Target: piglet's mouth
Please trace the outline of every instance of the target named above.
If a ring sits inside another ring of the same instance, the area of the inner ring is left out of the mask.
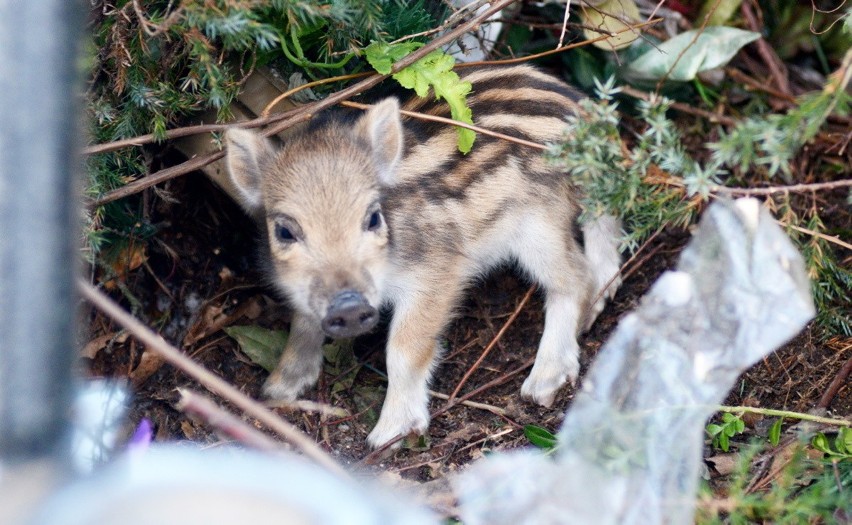
[[[321,323],[324,334],[334,338],[350,338],[368,332],[377,324],[379,317],[378,311],[372,306],[360,292],[349,290],[338,293],[333,298]]]

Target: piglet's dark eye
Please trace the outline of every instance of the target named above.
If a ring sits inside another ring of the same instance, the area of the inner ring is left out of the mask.
[[[377,230],[381,224],[381,213],[377,210],[378,211],[373,211],[369,218],[368,226],[368,230],[373,231]]]
[[[296,241],[296,238],[291,231],[291,230],[284,226],[278,225],[276,228],[276,236],[279,241],[287,243],[294,242]]]

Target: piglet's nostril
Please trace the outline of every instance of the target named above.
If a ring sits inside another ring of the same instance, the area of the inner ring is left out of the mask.
[[[340,293],[334,297],[321,324],[324,332],[331,337],[352,337],[363,333],[374,327],[378,320],[378,311],[368,303],[361,293],[350,291]]]

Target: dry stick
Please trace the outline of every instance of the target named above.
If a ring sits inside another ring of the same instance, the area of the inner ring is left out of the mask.
[[[739,122],[735,119],[721,115],[682,103],[676,102],[672,102],[671,107],[681,112],[698,116],[708,119],[709,121],[719,123],[728,126],[734,126]],[[641,99],[646,101],[650,101],[650,94],[625,85],[620,87],[622,92],[632,97]]]
[[[762,36],[755,42],[759,54],[766,64],[779,90],[785,93],[790,93],[789,79],[783,65],[777,55],[772,49],[766,40]],[[741,11],[749,27],[752,31],[760,33],[761,31],[757,18],[750,4],[748,1],[741,3]]]
[[[807,183],[784,186],[776,186],[761,188],[738,188],[715,186],[711,191],[717,193],[728,195],[741,195],[745,196],[766,195],[770,195],[776,193],[796,193],[839,188],[848,186],[852,187],[852,179],[844,179],[836,181],[817,183]]]
[[[299,449],[307,456],[331,472],[343,477],[349,477],[348,473],[330,456],[295,427],[277,416],[262,405],[189,358],[123,309],[102,292],[90,284],[82,280],[77,280],[77,287],[82,296],[103,313],[122,326],[149,349],[203,385],[212,392],[224,398],[249,415],[260,421]]]
[[[848,377],[852,371],[852,357],[850,357],[843,366],[832,381],[820,399],[816,406],[818,408],[828,408],[828,407],[841,387],[841,386],[845,384]]]
[[[451,404],[447,404],[438,409],[430,414],[430,419],[434,419],[435,417],[460,404],[488,389],[506,382],[519,373],[534,365],[534,357],[526,360],[523,364],[507,373],[458,398]],[[371,464],[378,460],[387,449],[394,445],[406,436],[399,435],[383,445],[363,458],[359,463],[367,465]]]
[[[275,122],[263,134],[267,136],[276,134],[300,122],[311,119],[313,113],[320,111],[373,87],[389,76],[376,74],[357,83],[322,100],[279,115],[274,115],[267,118],[268,122]],[[141,191],[156,184],[193,171],[224,157],[225,151],[220,151],[198,157],[168,169],[152,174],[125,186],[112,191],[91,203],[90,206],[99,206]],[[501,0],[472,19],[403,58],[394,64],[391,70],[391,75],[410,65],[437,48],[453,40],[462,34],[476,27],[487,17],[517,0]],[[253,125],[258,119],[247,123]]]
[[[153,134],[147,134],[106,143],[91,145],[82,149],[83,155],[111,152],[125,147],[138,146],[155,142],[161,139],[172,139],[206,133],[225,131],[230,128],[236,126],[243,128],[252,128],[259,127],[282,120],[300,112],[301,107],[269,116],[263,116],[253,119],[225,124],[205,124],[175,128],[166,131],[162,137],[158,137]]]
[[[399,110],[400,114],[421,120],[436,122],[463,128],[525,146],[545,151],[549,148],[545,145],[540,143],[530,141],[507,135],[453,119],[405,110]],[[372,105],[348,101],[342,101],[340,105],[364,110],[369,109]]]
[[[470,401],[462,401],[461,404],[465,406],[490,412],[496,415],[505,417],[507,413],[505,409],[492,405]],[[429,390],[430,396],[440,399],[449,400],[451,397],[445,394]]]
[[[496,334],[482,352],[480,356],[474,364],[469,368],[450,395],[447,401],[447,405],[452,404],[461,389],[473,373],[502,338],[508,329],[513,323],[530,299],[536,289],[536,285],[532,285],[518,304],[515,309]]]
[[[849,250],[852,250],[852,244],[842,241],[839,237],[827,235],[816,231],[783,222],[779,220],[775,221],[783,227],[788,227],[806,234],[824,239],[829,242],[843,247]]]
[[[224,435],[248,446],[266,452],[279,452],[283,450],[281,443],[274,440],[252,427],[236,416],[224,409],[202,394],[183,388],[178,388],[180,398],[175,406],[179,410],[189,415],[197,417]]]

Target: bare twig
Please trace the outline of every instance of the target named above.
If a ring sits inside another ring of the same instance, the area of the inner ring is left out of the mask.
[[[735,414],[743,414],[748,413],[789,418],[829,425],[843,427],[852,427],[852,420],[836,419],[797,412],[744,406],[718,406],[717,410],[723,412],[727,412]]]
[[[852,251],[852,244],[844,241],[837,237],[824,234],[819,232],[781,221],[775,221],[784,227],[788,227],[797,231],[826,240],[828,242],[832,243]]]
[[[828,407],[840,389],[842,385],[846,384],[847,379],[852,373],[852,356],[850,356],[831,382],[815,407],[820,408],[828,408]],[[847,350],[851,347],[847,346]]]
[[[737,124],[737,120],[692,106],[687,104],[676,102],[671,103],[672,108],[687,114],[691,114],[705,118],[709,121],[719,123],[728,126],[733,126]],[[631,87],[624,84],[621,88],[622,92],[632,97],[641,99],[646,101],[650,100],[650,94]]]
[[[448,410],[493,387],[504,383],[533,365],[534,363],[534,358],[529,358],[518,367],[502,375],[474,390],[462,396],[455,399],[452,403],[448,403],[430,414],[430,420],[442,414]],[[406,436],[399,435],[363,458],[360,463],[369,465],[381,458],[385,451],[394,445]]]
[[[490,130],[474,125],[448,118],[431,115],[405,110],[400,110],[400,114],[421,120],[437,122],[467,129],[521,145],[545,151],[548,149],[546,145],[514,137]],[[343,101],[340,105],[360,109],[369,109],[371,105],[347,101]]]
[[[331,472],[343,477],[348,477],[348,473],[331,457],[295,427],[282,419],[222,379],[189,358],[123,309],[102,292],[92,285],[82,280],[77,280],[77,288],[82,296],[98,309],[127,330],[150,350],[160,356],[168,362],[199,382],[212,392],[223,397],[248,415],[257,419],[302,451],[307,456]]]
[[[500,329],[484,349],[475,363],[469,368],[448,398],[447,404],[452,404],[461,389],[470,377],[505,334],[508,329],[514,322],[520,313],[529,301],[537,287],[533,284],[528,290],[508,319],[504,323]]]
[[[506,416],[506,410],[499,407],[487,404],[470,401],[462,401],[461,404],[468,407],[482,410],[501,416]],[[447,400],[451,399],[448,395],[430,390],[429,392],[430,396],[440,399]]]
[[[844,179],[842,180],[818,183],[807,183],[783,186],[776,186],[761,188],[738,188],[718,186],[713,187],[711,191],[717,193],[725,195],[752,196],[769,195],[777,193],[798,193],[825,190],[829,190],[844,187],[852,187],[852,179]]]
[[[779,90],[784,93],[790,93],[790,87],[787,73],[785,67],[776,53],[765,39],[762,37],[755,42],[759,54],[766,64]],[[748,25],[751,30],[760,33],[762,28],[759,22],[752,6],[748,0],[741,3],[741,11]]]
[[[185,413],[199,418],[222,434],[243,444],[262,451],[270,452],[283,450],[281,443],[275,441],[216,404],[209,398],[191,390],[181,388],[177,390],[181,397],[176,404],[176,408]]]

